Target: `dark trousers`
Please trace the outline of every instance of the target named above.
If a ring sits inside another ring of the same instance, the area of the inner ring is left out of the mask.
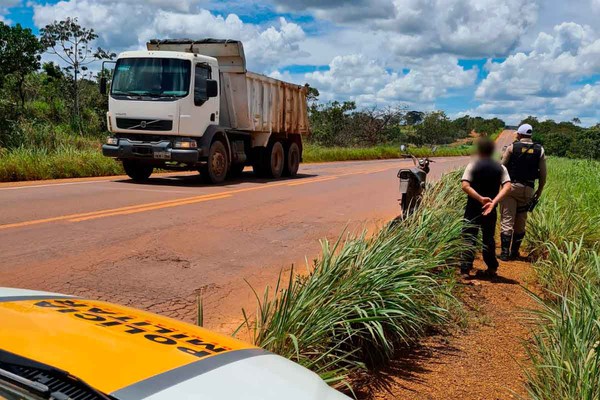
[[[495,209],[489,216],[482,216],[480,210],[474,211],[467,209],[465,213],[465,219],[468,223],[464,226],[462,234],[464,240],[471,248],[463,252],[461,266],[461,272],[467,272],[472,268],[475,255],[474,247],[477,242],[477,237],[480,229],[482,231],[483,247],[482,251],[484,261],[489,269],[495,271],[498,267],[498,263],[495,252],[496,248],[495,235],[497,217]]]

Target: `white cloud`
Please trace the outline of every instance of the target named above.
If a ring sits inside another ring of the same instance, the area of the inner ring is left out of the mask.
[[[477,110],[486,113],[511,113],[511,110],[526,110],[530,113],[540,113],[554,118],[575,117],[599,118],[598,110],[600,107],[598,83],[585,85],[577,84],[583,79],[600,73],[600,38],[598,33],[588,26],[583,26],[573,23],[562,23],[554,28],[552,34],[540,33],[534,42],[529,53],[519,53],[509,56],[503,63],[487,63],[489,74],[476,90],[476,98],[484,103]]]
[[[181,2],[166,0],[150,0],[154,7],[149,7],[146,1],[138,0],[121,1],[113,0],[78,0],[64,0],[54,4],[34,4],[34,23],[39,27],[67,17],[78,17],[80,25],[94,28],[99,35],[99,44],[113,50],[120,51],[126,49],[143,48],[147,40],[154,38],[200,38],[211,37],[243,40],[250,68],[261,70],[286,63],[288,58],[306,55],[300,48],[298,43],[304,39],[304,32],[300,26],[281,17],[273,24],[262,26],[245,23],[234,13],[226,16],[216,15],[205,9],[199,7],[203,2],[189,0]]]
[[[600,104],[600,83],[588,84],[571,89],[567,94],[561,97],[549,98],[534,97],[530,98],[526,101],[514,100],[509,100],[490,102],[484,103],[474,109],[466,111],[462,114],[478,115],[491,117],[496,116],[504,119],[510,123],[515,124],[531,114],[541,119],[553,119],[559,121],[569,121],[576,117],[580,118],[583,124],[587,126],[594,125],[599,122],[600,115],[598,111]]]
[[[427,54],[446,53],[467,57],[485,57],[506,55],[517,46],[521,37],[537,20],[538,0],[378,0],[370,1],[360,0],[355,2],[302,0],[274,0],[282,9],[306,9],[318,18],[327,19],[360,31],[380,31],[388,33],[386,45],[400,56],[417,56]]]
[[[419,105],[426,108],[433,108],[436,99],[447,94],[448,90],[467,87],[475,84],[477,69],[465,70],[457,64],[456,59],[442,56],[435,57],[420,65],[416,65],[405,73],[388,68],[376,61],[368,58],[361,54],[337,56],[330,62],[328,70],[308,73],[303,76],[304,80],[320,90],[322,100],[347,99],[356,101],[362,105],[385,105],[397,103],[404,103],[414,105]]]

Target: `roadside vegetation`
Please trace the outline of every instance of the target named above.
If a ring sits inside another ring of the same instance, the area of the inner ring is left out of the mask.
[[[533,215],[530,226],[529,246],[537,260],[533,266],[544,293],[535,297],[540,308],[531,314],[535,324],[533,342],[527,347],[532,360],[533,369],[527,369],[529,393],[532,399],[600,399],[600,174],[600,162],[551,158],[549,165],[551,177],[539,208]]]
[[[394,159],[400,157],[403,153],[400,149],[400,145],[381,145],[369,147],[328,147],[307,143],[304,147],[304,162],[310,163],[317,162],[345,161],[358,160]],[[472,154],[474,149],[472,144],[464,144],[466,145],[448,146],[438,146],[435,152],[429,147],[409,147],[408,153],[417,157],[432,156],[444,157],[457,156],[467,156]]]
[[[282,277],[278,286],[257,296],[258,306],[256,313],[246,313],[246,325],[257,345],[287,357],[319,373],[329,383],[339,385],[348,384],[348,376],[363,370],[383,365],[391,359],[398,350],[407,348],[429,333],[443,330],[455,320],[460,304],[453,294],[455,287],[453,270],[464,247],[460,237],[462,225],[460,209],[463,198],[455,184],[458,179],[457,172],[444,177],[428,191],[419,210],[400,223],[391,223],[374,234],[344,235],[335,243],[322,242],[322,254],[304,274],[296,275],[294,270],[289,276]]]

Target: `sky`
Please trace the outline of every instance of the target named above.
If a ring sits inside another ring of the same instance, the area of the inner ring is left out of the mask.
[[[322,101],[353,100],[360,107],[402,106],[423,111],[442,109],[454,118],[465,114],[501,118],[510,124],[516,124],[528,115],[537,115],[540,119],[571,120],[578,117],[584,125],[596,125],[600,120],[600,0],[262,0],[0,0],[0,21],[30,27],[36,32],[52,21],[77,16],[81,25],[95,29],[99,36],[98,45],[115,52],[144,48],[146,41],[153,38],[225,38],[242,40],[250,70],[299,84],[308,83],[320,91]]]

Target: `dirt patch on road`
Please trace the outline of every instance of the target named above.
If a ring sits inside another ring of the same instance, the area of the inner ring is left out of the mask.
[[[526,397],[525,379],[523,368],[529,361],[523,345],[530,338],[526,318],[526,310],[536,306],[524,288],[534,289],[531,265],[526,262],[502,263],[499,273],[501,277],[494,281],[471,280],[465,287],[464,298],[467,314],[468,328],[457,330],[450,336],[434,336],[425,341],[421,347],[397,358],[389,368],[381,372],[363,388],[360,398],[372,400],[393,399],[442,400],[451,399],[471,400],[512,399]],[[480,260],[475,266],[482,269]]]

